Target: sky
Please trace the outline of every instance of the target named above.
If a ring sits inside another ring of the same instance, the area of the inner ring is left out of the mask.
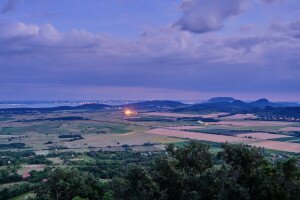
[[[149,99],[200,100],[218,96],[230,96],[244,100],[252,100],[260,98],[268,98],[275,101],[300,101],[300,0],[135,0],[0,0],[0,100],[86,100],[109,99],[144,100]]]

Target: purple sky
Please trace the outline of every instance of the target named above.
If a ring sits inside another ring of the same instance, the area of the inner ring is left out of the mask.
[[[107,99],[205,99],[216,96],[231,96],[242,99],[249,100],[265,97],[277,101],[300,101],[300,0],[294,0],[151,0],[111,0],[107,1],[91,0],[0,0],[0,100],[8,100]]]

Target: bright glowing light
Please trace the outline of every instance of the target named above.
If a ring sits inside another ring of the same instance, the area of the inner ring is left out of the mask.
[[[127,109],[124,111],[124,113],[127,117],[128,116],[135,114],[135,112],[131,110]]]

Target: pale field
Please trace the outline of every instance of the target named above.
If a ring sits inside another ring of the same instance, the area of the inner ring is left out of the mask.
[[[220,117],[217,119],[226,120],[224,121],[229,120],[242,120],[251,119],[255,119],[256,117],[255,115],[251,114],[237,114],[233,115],[224,117]]]
[[[208,124],[215,125],[226,125],[242,127],[248,126],[249,127],[254,126],[252,127],[259,126],[292,126],[296,124],[297,123],[291,122],[273,121],[262,121],[247,120],[243,121],[223,121],[210,123]]]
[[[59,157],[49,157],[51,158],[46,158],[51,161],[53,161],[51,162],[55,165],[59,165],[63,164],[63,160]]]
[[[260,132],[256,132],[254,133],[250,133],[238,134],[237,137],[252,137],[254,139],[259,139],[266,140],[271,139],[282,138],[291,137],[291,136],[276,134],[272,134]]]
[[[111,146],[112,146],[133,145],[143,145],[143,144],[148,142],[153,143],[169,143],[180,142],[185,141],[182,139],[170,138],[166,136],[158,136],[160,135],[155,136],[139,132],[133,132],[129,134],[90,134],[85,136],[84,139],[70,142],[65,142],[64,144],[66,147],[74,149],[75,148],[90,148],[88,147],[95,148]]]
[[[21,115],[14,115],[14,120],[6,121],[0,121],[0,134],[1,132],[1,128],[6,127],[26,127],[37,126],[45,124],[64,124],[77,122],[78,123],[98,123],[92,120],[103,120],[107,122],[116,123],[122,123],[124,118],[123,114],[120,111],[106,112],[101,111],[97,112],[83,112],[67,111],[65,112],[43,113],[39,114]],[[90,120],[68,121],[32,121],[22,122],[22,120],[32,120],[50,118],[65,117],[69,117],[72,116],[81,117],[85,119],[89,119]],[[67,127],[70,128],[72,127]]]
[[[24,174],[28,173],[33,170],[39,171],[43,171],[46,166],[47,165],[41,164],[33,164],[29,165],[22,165],[21,169],[17,170],[17,173],[21,175]]]
[[[201,115],[195,114],[185,114],[179,113],[163,112],[149,112],[147,113],[140,113],[141,115],[154,116],[172,117],[201,117]]]
[[[174,130],[190,130],[202,128],[204,126],[198,126],[194,125],[196,126],[176,126],[166,127],[166,128]]]
[[[211,118],[215,118],[219,116],[220,115],[229,114],[227,113],[220,113],[204,114],[187,114],[179,113],[163,112],[150,112],[146,113],[139,113],[143,115],[153,116],[157,116],[170,117],[174,117],[178,118],[183,117],[198,117]]]
[[[240,143],[249,144],[253,146],[260,147],[264,147],[270,149],[285,151],[300,153],[300,143],[293,143],[273,141],[266,139],[272,139],[276,138],[287,137],[286,135],[273,134],[263,133],[256,133],[240,134],[235,137],[231,136],[211,134],[186,131],[179,130],[175,130],[163,128],[156,128],[146,132],[150,134],[162,135],[171,137],[198,140],[212,142],[222,143],[226,142],[233,143]],[[254,138],[247,138],[242,136],[250,136]]]
[[[62,139],[58,138],[58,135],[54,134],[47,134],[49,135],[39,133],[37,132],[33,132],[31,133],[26,133],[26,137],[21,137],[21,139],[17,140],[13,140],[13,142],[23,142],[34,150],[37,151],[47,149],[49,145],[44,144],[47,143],[48,141],[52,141],[54,143],[50,145],[62,145]]]
[[[68,147],[70,149],[62,149],[57,151],[88,151],[92,148],[106,148],[109,146],[122,149],[121,145],[135,145],[134,150],[143,150],[147,149],[141,145],[148,142],[162,144],[186,141],[186,138],[191,139],[202,140],[214,142],[241,142],[250,144],[264,142],[263,140],[284,137],[288,135],[279,135],[264,133],[267,132],[289,134],[288,132],[300,130],[300,123],[269,121],[265,121],[243,120],[254,116],[250,115],[243,115],[239,114],[231,116],[217,118],[224,121],[207,123],[208,125],[200,125],[196,122],[184,122],[178,121],[170,122],[158,121],[162,118],[174,119],[180,117],[199,117],[214,118],[228,113],[215,113],[207,115],[189,114],[162,112],[139,113],[138,116],[151,117],[155,121],[129,121],[122,113],[122,111],[97,111],[93,112],[87,111],[70,111],[66,112],[60,112],[25,115],[15,115],[11,116],[12,120],[4,121],[0,121],[0,143],[24,142],[35,151],[47,149],[52,146]],[[260,131],[255,133],[248,133],[232,136],[192,132],[183,130],[194,130],[196,129],[212,129],[241,130],[245,131],[250,130]],[[41,119],[59,117],[66,117],[68,116],[77,116],[89,119],[90,120],[66,121],[48,121],[16,122],[15,120],[22,120]],[[66,141],[70,139],[57,138],[59,134],[67,134],[72,133],[81,134],[84,139],[73,141]],[[43,144],[51,140],[54,144]],[[292,143],[280,142],[286,145],[290,145]],[[18,137],[10,140],[7,138]],[[293,142],[292,145],[300,145]],[[147,147],[149,150],[155,147]],[[250,136],[253,138],[244,138]],[[283,150],[289,151],[285,149],[279,149]]]
[[[245,143],[246,142],[254,141],[253,139],[238,137],[223,135],[212,134],[184,131],[178,130],[174,130],[163,128],[156,128],[158,129],[153,129],[149,131],[146,132],[148,133],[158,135],[162,135],[171,137],[182,138],[186,138],[190,139],[207,141],[214,142],[222,143],[227,142],[237,143],[241,142]]]
[[[218,113],[204,114],[200,115],[205,118],[218,118],[220,116],[229,114],[230,113],[220,112],[216,112]]]
[[[258,147],[263,147],[265,148],[277,150],[284,151],[299,153],[300,153],[300,144],[298,143],[294,143],[284,142],[276,141],[266,140],[264,141],[263,141],[255,143],[251,143],[250,145]]]
[[[84,137],[90,134],[99,134],[99,135],[116,133],[117,134],[121,134],[129,132],[133,130],[138,131],[145,129],[141,126],[132,125],[123,120],[124,116],[119,112],[96,112],[90,113],[81,112],[79,113],[54,113],[44,114],[22,115],[16,115],[15,120],[24,120],[41,119],[58,117],[77,116],[92,119],[90,120],[66,121],[36,121],[24,122],[10,121],[0,122],[0,143],[10,143],[23,142],[32,149],[36,151],[47,149],[51,146],[64,146],[65,142],[69,138],[65,139],[59,138],[59,134],[67,134],[71,133],[80,134]],[[54,144],[45,144],[50,141]]]
[[[242,132],[246,131],[247,129],[250,133],[251,130],[264,133],[265,132],[270,132],[275,133],[282,132],[284,131],[278,131],[280,130],[279,128],[281,127],[271,126],[251,126],[253,127],[245,126],[238,126],[220,125],[209,123],[205,123],[208,125],[200,124],[202,125],[184,126],[172,126],[166,127],[164,128],[175,130],[192,130],[190,131],[196,130],[200,132],[203,130],[207,131],[215,129],[220,129],[224,130],[224,134],[226,131],[231,132],[229,131],[234,131],[238,132],[239,130]]]
[[[300,127],[287,127],[279,129],[281,131],[289,131],[287,132],[294,131],[300,131]]]
[[[148,152],[161,150],[165,150],[165,145],[154,145],[152,146],[134,146],[130,148],[134,151],[141,152],[149,151]]]
[[[6,139],[15,137],[19,137],[19,135],[0,135],[0,139]]]

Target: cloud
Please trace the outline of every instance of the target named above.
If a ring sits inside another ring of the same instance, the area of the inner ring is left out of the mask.
[[[225,22],[231,17],[233,17],[245,12],[250,5],[250,0],[208,0],[210,1],[204,0],[184,0],[181,4],[180,9],[183,13],[182,17],[174,24],[179,27],[183,30],[189,31],[195,33],[204,33],[213,31],[217,31],[223,28]],[[270,4],[276,2],[282,2],[285,0],[260,0],[265,3]]]
[[[159,93],[162,98],[179,96],[195,98],[199,95],[235,94],[244,96],[246,95],[273,94],[278,96],[298,98],[300,89],[300,25],[299,21],[289,22],[277,22],[265,27],[259,24],[251,25],[248,20],[238,21],[245,26],[238,25],[235,30],[228,30],[226,34],[212,32],[222,28],[228,19],[242,13],[247,7],[247,1],[230,0],[226,1],[216,0],[207,1],[185,0],[181,6],[183,15],[176,25],[157,28],[149,28],[136,38],[124,39],[103,33],[95,33],[82,29],[71,29],[63,32],[50,23],[41,25],[19,22],[8,22],[0,21],[0,90],[1,98],[35,98],[54,98],[59,93],[56,98],[74,98],[82,96],[89,98],[112,98],[125,97],[138,98],[137,94],[143,94],[145,98],[155,98]],[[258,7],[270,8],[259,0]],[[113,96],[108,96],[113,89],[115,91]]]
[[[262,0],[263,2],[268,4],[276,2],[282,2],[286,0]]]
[[[59,31],[51,24],[40,25],[21,23],[1,23],[0,24],[0,86],[0,91],[8,91],[14,84],[21,89],[24,84],[41,85],[47,84],[49,88],[74,88],[73,93],[75,94],[78,87],[86,89],[105,87],[120,87],[159,88],[163,90],[172,90],[196,92],[203,94],[225,92],[237,93],[241,91],[252,93],[272,92],[285,94],[300,90],[299,78],[300,74],[299,66],[300,48],[300,39],[294,36],[298,29],[298,22],[280,24],[282,29],[271,30],[265,34],[250,36],[241,35],[224,37],[213,34],[195,34],[172,27],[168,27],[157,29],[151,29],[143,33],[137,39],[125,40],[106,34],[91,33],[85,30],[72,29],[66,32]]]
[[[270,25],[269,28],[268,28],[271,33],[278,34],[284,34],[288,36],[296,39],[300,39],[300,21],[293,21],[295,22],[284,23],[280,22],[276,22]]]
[[[228,1],[220,0],[209,0],[211,1],[203,0],[184,0],[179,8],[183,11],[183,15],[176,24],[182,29],[185,30],[196,33],[202,33],[219,30],[223,27],[225,20],[233,16],[235,16],[243,12],[247,5],[247,0],[226,0]]]
[[[21,0],[7,0],[3,7],[1,11],[1,13],[6,13],[14,10],[19,2]]]

